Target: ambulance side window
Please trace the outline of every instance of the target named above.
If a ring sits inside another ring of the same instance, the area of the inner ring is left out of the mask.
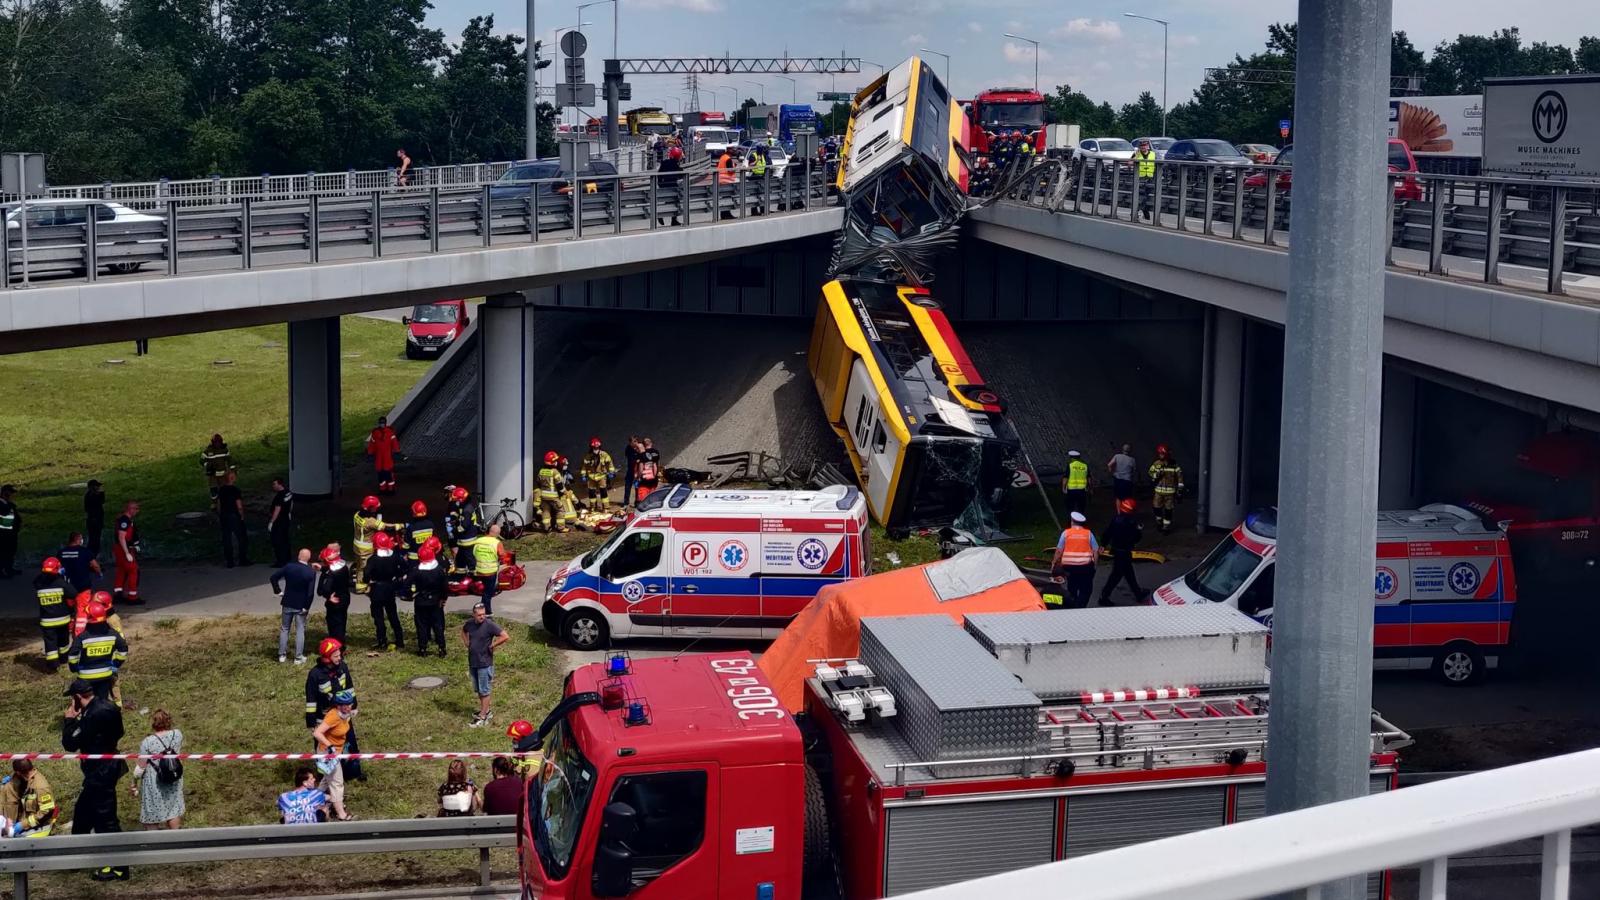
[[[1260,611],[1274,606],[1273,594],[1274,590],[1275,565],[1268,565],[1257,577],[1241,596],[1239,602],[1239,610],[1248,615],[1254,615]]]
[[[601,577],[612,580],[624,579],[656,568],[659,564],[664,545],[664,533],[656,531],[639,531],[628,535],[601,565]]]
[[[626,844],[633,851],[632,872],[635,887],[648,883],[697,850],[702,844],[705,830],[707,791],[707,773],[703,771],[682,771],[622,776],[612,791],[609,803],[627,803],[636,812],[637,832]]]

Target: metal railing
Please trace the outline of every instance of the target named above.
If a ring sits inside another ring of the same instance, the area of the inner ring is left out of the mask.
[[[1489,284],[1514,283],[1554,294],[1567,293],[1570,276],[1600,275],[1600,185],[1498,177],[1390,172],[1388,177],[1393,197],[1388,259],[1390,266],[1469,277]],[[1156,161],[1156,176],[1140,178],[1134,160],[1074,160],[1045,162],[1016,177],[1004,190],[1003,197],[1055,212],[1103,217],[1271,246],[1285,246],[1292,233],[1292,170],[1288,167],[1169,161]],[[1521,268],[1519,276],[1508,279],[1507,266]]]
[[[1309,900],[1319,897],[1318,884],[1382,871],[1419,868],[1419,896],[1428,900],[1448,900],[1450,858],[1519,840],[1536,839],[1541,843],[1538,898],[1563,900],[1571,894],[1573,830],[1600,821],[1600,750],[1591,750],[1230,825],[907,895],[918,900],[983,900],[994,897],[1055,899],[1068,884],[1074,895],[1109,900],[1246,900],[1288,893]]]
[[[806,160],[760,178],[745,174],[722,176],[705,169],[518,181],[499,181],[465,186],[312,195],[293,199],[242,198],[234,202],[201,204],[169,198],[130,216],[90,215],[84,206],[52,206],[48,200],[33,201],[1,207],[8,225],[0,236],[0,287],[28,286],[37,278],[82,277],[90,282],[159,266],[172,275],[365,258],[479,248],[691,225],[824,206],[833,200],[825,169]]]
[[[419,851],[478,849],[480,884],[490,884],[489,849],[517,847],[516,815],[317,823],[294,826],[272,825],[182,829],[0,840],[0,875],[12,875],[14,900],[28,900],[30,874],[53,871],[90,870],[106,866],[143,866],[236,860],[376,853],[414,853]]]

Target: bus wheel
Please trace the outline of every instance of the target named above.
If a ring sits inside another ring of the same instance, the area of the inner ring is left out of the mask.
[[[1432,668],[1434,675],[1447,684],[1459,686],[1474,684],[1483,678],[1486,666],[1484,658],[1475,648],[1468,644],[1454,644],[1446,647],[1435,657]]]
[[[578,608],[567,615],[563,628],[563,634],[568,644],[574,649],[584,651],[603,649],[608,645],[608,627],[602,615],[592,609]]]

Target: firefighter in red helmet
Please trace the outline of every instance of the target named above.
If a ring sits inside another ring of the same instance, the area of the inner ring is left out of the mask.
[[[1185,488],[1182,469],[1173,457],[1164,443],[1156,447],[1156,458],[1149,468],[1148,474],[1154,486],[1154,495],[1152,503],[1153,513],[1163,534],[1170,533],[1173,526],[1173,517],[1178,500]]]
[[[377,533],[398,531],[401,526],[385,522],[382,515],[380,498],[375,495],[368,495],[363,500],[359,509],[353,516],[354,531],[353,542],[355,557],[351,564],[352,581],[356,592],[365,594],[368,589],[365,576],[365,567],[374,551],[374,537]]]
[[[560,500],[564,485],[564,477],[558,467],[560,455],[552,450],[545,453],[543,458],[544,466],[537,472],[536,491],[539,519],[542,527],[547,532],[557,531],[566,532],[570,530],[562,521]]]
[[[430,518],[427,505],[421,499],[413,502],[410,509],[411,519],[404,527],[404,542],[408,559],[415,563],[418,559],[418,553],[424,543],[434,536],[435,526]]]
[[[589,450],[581,460],[579,474],[586,492],[585,502],[588,510],[604,512],[609,508],[609,492],[611,480],[615,477],[617,469],[613,459],[603,447],[601,438],[597,436],[590,439]]]
[[[452,551],[458,550],[469,534],[481,534],[484,530],[477,506],[470,502],[470,493],[466,487],[451,485],[446,488],[448,503],[444,521],[444,531],[445,541]]]
[[[58,669],[71,643],[71,629],[72,617],[67,598],[68,585],[62,574],[61,561],[55,557],[48,557],[42,562],[40,574],[35,577],[33,584],[38,604],[39,624],[43,641],[43,655],[45,663],[53,670]]]

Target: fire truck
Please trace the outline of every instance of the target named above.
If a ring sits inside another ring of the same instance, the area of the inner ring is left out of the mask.
[[[1468,501],[1467,506],[1491,523],[1504,522],[1519,569],[1543,587],[1558,590],[1593,590],[1600,582],[1600,441],[1582,432],[1552,432],[1535,437],[1518,452],[1512,465],[1500,469],[1494,483]]]
[[[943,614],[861,618],[856,655],[819,661],[805,674],[803,712],[791,714],[749,652],[731,651],[635,660],[620,652],[569,674],[561,701],[539,728],[544,754],[529,788],[519,859],[524,888],[546,900],[732,898],[783,900],[888,897],[1263,816],[1269,712],[1266,627],[1228,606],[1208,605],[967,614],[962,624]],[[1390,790],[1406,735],[1373,713],[1370,734],[1370,791]],[[1386,895],[1386,875],[1369,878],[1370,896]]]
[[[987,155],[990,150],[989,140],[992,135],[1001,131],[1021,131],[1028,136],[1037,152],[1043,156],[1047,148],[1045,141],[1045,97],[1036,90],[1020,87],[996,87],[980,92],[967,107],[973,125],[972,150],[979,155]]]

